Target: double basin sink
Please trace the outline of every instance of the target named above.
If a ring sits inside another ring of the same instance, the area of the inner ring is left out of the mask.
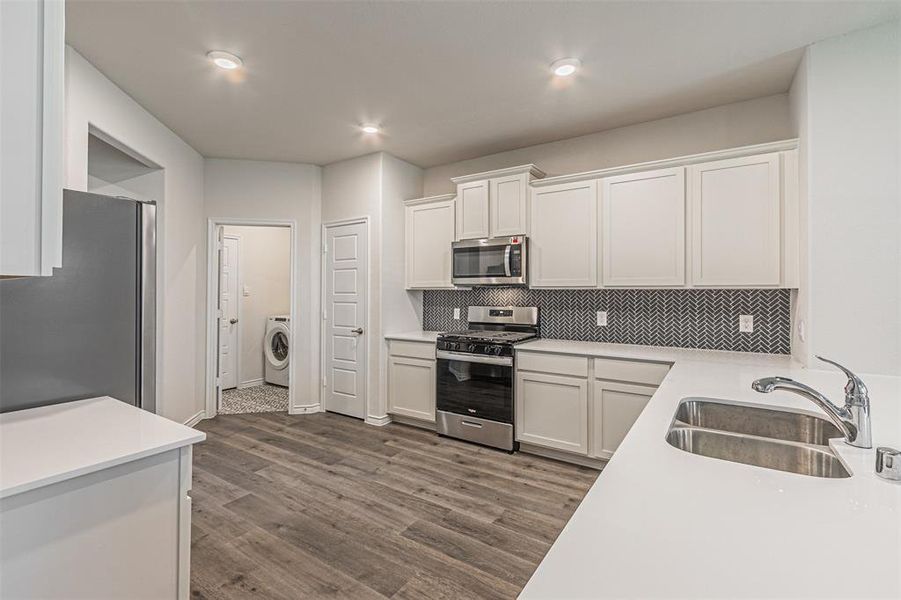
[[[841,433],[829,420],[811,414],[781,409],[752,406],[705,398],[684,398],[679,406],[665,438],[671,446],[690,453],[712,458],[809,476],[825,478],[846,478],[852,475],[829,446],[829,438],[843,438]]]

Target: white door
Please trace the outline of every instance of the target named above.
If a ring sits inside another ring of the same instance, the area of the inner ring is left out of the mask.
[[[612,177],[601,180],[603,281],[604,286],[680,286],[685,284],[685,198],[684,167],[672,168]]]
[[[456,223],[458,239],[477,239],[489,237],[489,189],[488,180],[483,180],[468,183],[458,184],[456,205],[457,215]]]
[[[528,174],[518,174],[489,180],[490,216],[491,237],[523,235],[528,233],[527,223]]]
[[[689,182],[692,218],[692,283],[697,286],[774,286],[780,283],[781,196],[779,153],[724,160],[689,166]]]
[[[325,385],[324,406],[326,410],[364,419],[366,410],[367,354],[367,334],[365,330],[367,305],[368,264],[367,255],[368,248],[367,229],[364,223],[327,227],[325,254],[325,332],[326,338],[325,359]]]
[[[605,459],[609,459],[623,440],[655,392],[657,387],[595,380],[591,411],[591,425],[590,456]]]
[[[219,275],[219,304],[221,312],[219,323],[219,365],[220,389],[236,388],[237,384],[237,337],[238,315],[238,241],[236,237],[225,236],[222,240]]]
[[[451,249],[454,239],[454,218],[455,204],[454,200],[443,201],[406,207],[406,289],[431,288],[453,288],[451,280],[452,260]]]
[[[583,288],[593,288],[597,286],[598,276],[598,221],[597,182],[593,180],[567,184],[561,184],[533,189],[531,204],[531,227],[532,235],[530,243],[531,287],[560,288],[570,287]]]
[[[522,371],[516,372],[515,406],[516,440],[555,449],[586,455],[588,451],[588,379]]]

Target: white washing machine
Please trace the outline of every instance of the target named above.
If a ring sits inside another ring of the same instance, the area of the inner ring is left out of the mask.
[[[264,376],[265,382],[287,387],[289,383],[290,341],[290,317],[283,315],[277,315],[268,317],[264,343],[265,371]]]

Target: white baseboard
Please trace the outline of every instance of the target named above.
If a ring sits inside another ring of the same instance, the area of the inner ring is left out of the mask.
[[[520,441],[520,452],[532,454],[547,458],[575,464],[599,470],[603,470],[608,461],[603,459],[597,459],[585,457],[567,452],[554,449],[545,448]]]
[[[250,380],[242,382],[237,385],[237,389],[244,389],[258,386],[263,385],[265,379],[261,378]]]
[[[197,413],[191,417],[183,423],[185,426],[192,427],[200,421],[206,419],[205,411],[203,410]]]
[[[288,414],[309,414],[314,413],[321,412],[321,404],[312,404],[314,405],[309,405],[289,407]]]
[[[424,429],[432,431],[436,431],[436,423],[395,414],[393,414],[388,417],[393,422]]]
[[[366,423],[371,425],[378,426],[384,426],[392,422],[392,418],[389,415],[379,416],[368,415],[365,420]]]

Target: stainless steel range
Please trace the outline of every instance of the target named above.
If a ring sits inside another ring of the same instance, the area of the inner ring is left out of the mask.
[[[471,329],[461,332],[450,332],[439,335],[437,343],[437,430],[440,434],[510,451],[517,449],[514,439],[514,345],[538,337],[538,309],[534,307],[468,307],[468,319]]]

